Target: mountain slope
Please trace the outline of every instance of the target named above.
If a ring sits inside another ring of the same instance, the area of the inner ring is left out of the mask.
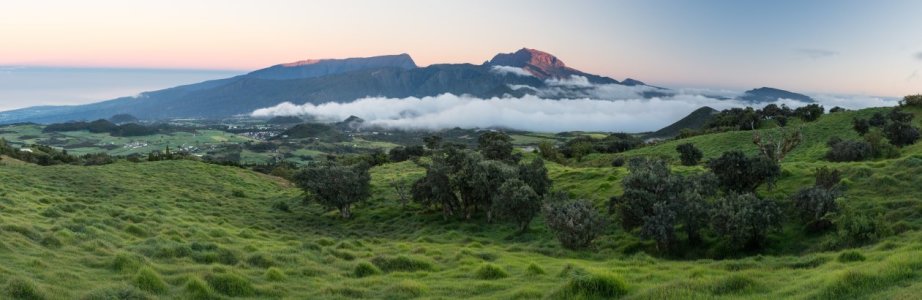
[[[739,97],[740,100],[747,101],[755,104],[765,102],[773,102],[782,99],[789,99],[809,103],[813,103],[814,101],[811,97],[801,94],[779,89],[767,87],[763,87],[747,91],[743,95]]]
[[[674,137],[680,134],[682,129],[700,129],[707,123],[714,114],[718,113],[718,111],[710,107],[705,106],[698,109],[676,122],[645,136],[645,139],[664,139]]]

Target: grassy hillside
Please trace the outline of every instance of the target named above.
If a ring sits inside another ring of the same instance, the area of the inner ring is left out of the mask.
[[[817,252],[783,242],[798,253],[776,247],[769,251],[783,253],[730,260],[674,260],[657,258],[635,251],[644,244],[612,227],[592,250],[578,251],[563,250],[537,219],[527,234],[515,236],[511,225],[443,220],[438,213],[423,210],[412,204],[402,209],[389,183],[422,176],[423,169],[407,162],[373,168],[373,198],[355,209],[356,219],[344,221],[315,205],[300,205],[300,192],[281,180],[240,169],[186,161],[117,164],[94,167],[62,166],[40,167],[5,158],[0,163],[0,290],[6,299],[209,299],[232,298],[252,299],[457,298],[510,299],[562,298],[605,298],[620,295],[630,299],[749,298],[876,298],[911,299],[922,293],[922,233],[910,230],[865,248],[836,252]],[[913,230],[922,219],[921,184],[915,175],[922,171],[922,157],[905,156],[893,161],[844,164],[851,203],[885,212],[889,221],[903,220]],[[608,196],[620,193],[619,179],[627,172],[622,168],[568,167],[548,164],[557,188],[597,201],[600,207]],[[774,192],[788,191],[807,183],[814,163],[801,161],[785,164],[786,177]],[[683,173],[697,168],[676,168]]]

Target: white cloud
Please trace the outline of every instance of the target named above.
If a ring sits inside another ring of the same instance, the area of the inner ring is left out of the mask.
[[[762,107],[771,103],[752,104],[734,99],[742,92],[726,90],[686,89],[674,91],[668,96],[646,99],[641,95],[656,88],[641,86],[605,85],[583,84],[580,78],[571,78],[570,85],[541,88],[526,86],[511,86],[515,89],[527,88],[536,91],[536,95],[527,95],[519,98],[501,97],[483,99],[465,95],[442,94],[437,96],[400,98],[368,97],[347,103],[304,104],[298,105],[286,102],[273,107],[256,110],[251,115],[258,117],[267,117],[289,115],[311,115],[327,121],[340,121],[352,115],[366,119],[366,124],[391,128],[412,129],[477,128],[500,127],[544,132],[579,131],[636,132],[653,131],[673,123],[700,107],[707,106],[720,110],[735,107],[755,106]],[[837,106],[852,109],[875,106],[891,106],[896,104],[896,99],[861,96],[816,95],[812,97],[827,109]],[[807,104],[796,100],[779,99],[773,104],[796,108]],[[555,100],[560,95],[578,96],[563,100]],[[718,100],[715,96],[730,98],[730,100]]]
[[[522,68],[515,67],[509,66],[492,66],[491,72],[504,75],[509,74],[526,77],[534,77],[534,75]]]

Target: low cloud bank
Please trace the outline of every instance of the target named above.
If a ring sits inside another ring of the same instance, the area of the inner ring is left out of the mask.
[[[483,99],[464,95],[443,94],[437,96],[400,98],[368,97],[347,103],[304,104],[298,105],[287,102],[271,107],[256,110],[251,115],[258,117],[309,115],[328,121],[340,121],[352,115],[362,118],[370,125],[404,129],[484,128],[499,127],[543,132],[582,131],[609,131],[640,132],[657,130],[678,120],[700,107],[707,106],[720,110],[729,108],[750,106],[762,107],[770,103],[753,104],[732,99],[742,93],[726,90],[684,89],[671,91],[671,95],[646,99],[641,96],[644,92],[656,89],[644,86],[634,87],[618,85],[593,85],[576,77],[569,80],[558,80],[541,89],[525,86],[511,87],[534,89],[538,94],[519,97],[500,97]],[[853,109],[875,106],[895,106],[898,100],[860,96],[813,95],[815,100],[829,109],[835,106]],[[780,99],[772,103],[796,108],[807,104],[789,99]],[[557,100],[548,97],[566,95],[573,99]],[[731,98],[724,101],[716,98]]]

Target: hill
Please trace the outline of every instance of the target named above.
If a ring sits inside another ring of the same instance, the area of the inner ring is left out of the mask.
[[[762,255],[726,260],[655,258],[642,252],[652,246],[612,225],[590,250],[574,251],[562,249],[538,217],[525,235],[515,235],[513,225],[443,220],[440,214],[413,203],[402,207],[391,183],[422,177],[424,169],[411,162],[390,163],[372,168],[372,199],[354,209],[356,217],[346,221],[315,204],[301,205],[301,192],[283,180],[237,168],[212,165],[193,161],[125,162],[93,167],[67,165],[42,167],[5,158],[0,161],[0,289],[3,298],[92,299],[213,299],[218,298],[373,299],[440,298],[521,299],[605,298],[600,290],[630,299],[753,298],[853,299],[858,298],[912,299],[922,291],[922,253],[922,233],[922,183],[917,175],[922,171],[922,145],[906,147],[899,159],[833,164],[815,158],[827,136],[848,137],[850,118],[869,114],[878,109],[824,115],[818,122],[803,124],[807,142],[783,163],[784,173],[775,190],[763,192],[778,199],[811,182],[814,167],[827,166],[843,170],[848,192],[843,205],[879,214],[896,233],[875,244],[851,250],[826,250],[819,246],[825,237],[805,235],[799,227],[788,226],[771,238],[775,241]],[[627,173],[624,167],[566,166],[548,162],[548,168],[556,188],[604,207],[608,197],[622,193],[619,182]],[[730,132],[699,136],[630,151],[623,156],[650,155],[671,157],[676,143],[692,141],[711,158],[726,149],[745,148],[750,132]],[[678,173],[694,172],[702,168],[673,166]]]
[[[756,103],[771,102],[777,101],[779,99],[788,99],[808,103],[815,102],[812,98],[808,96],[779,89],[767,87],[760,87],[762,88],[753,89],[745,92],[739,99],[745,101],[756,104]]]
[[[685,117],[684,117],[678,121],[652,133],[648,134],[643,137],[646,139],[662,139],[671,138],[679,135],[683,129],[701,129],[709,121],[712,116],[718,112],[718,111],[712,108],[706,106],[697,109]]]

